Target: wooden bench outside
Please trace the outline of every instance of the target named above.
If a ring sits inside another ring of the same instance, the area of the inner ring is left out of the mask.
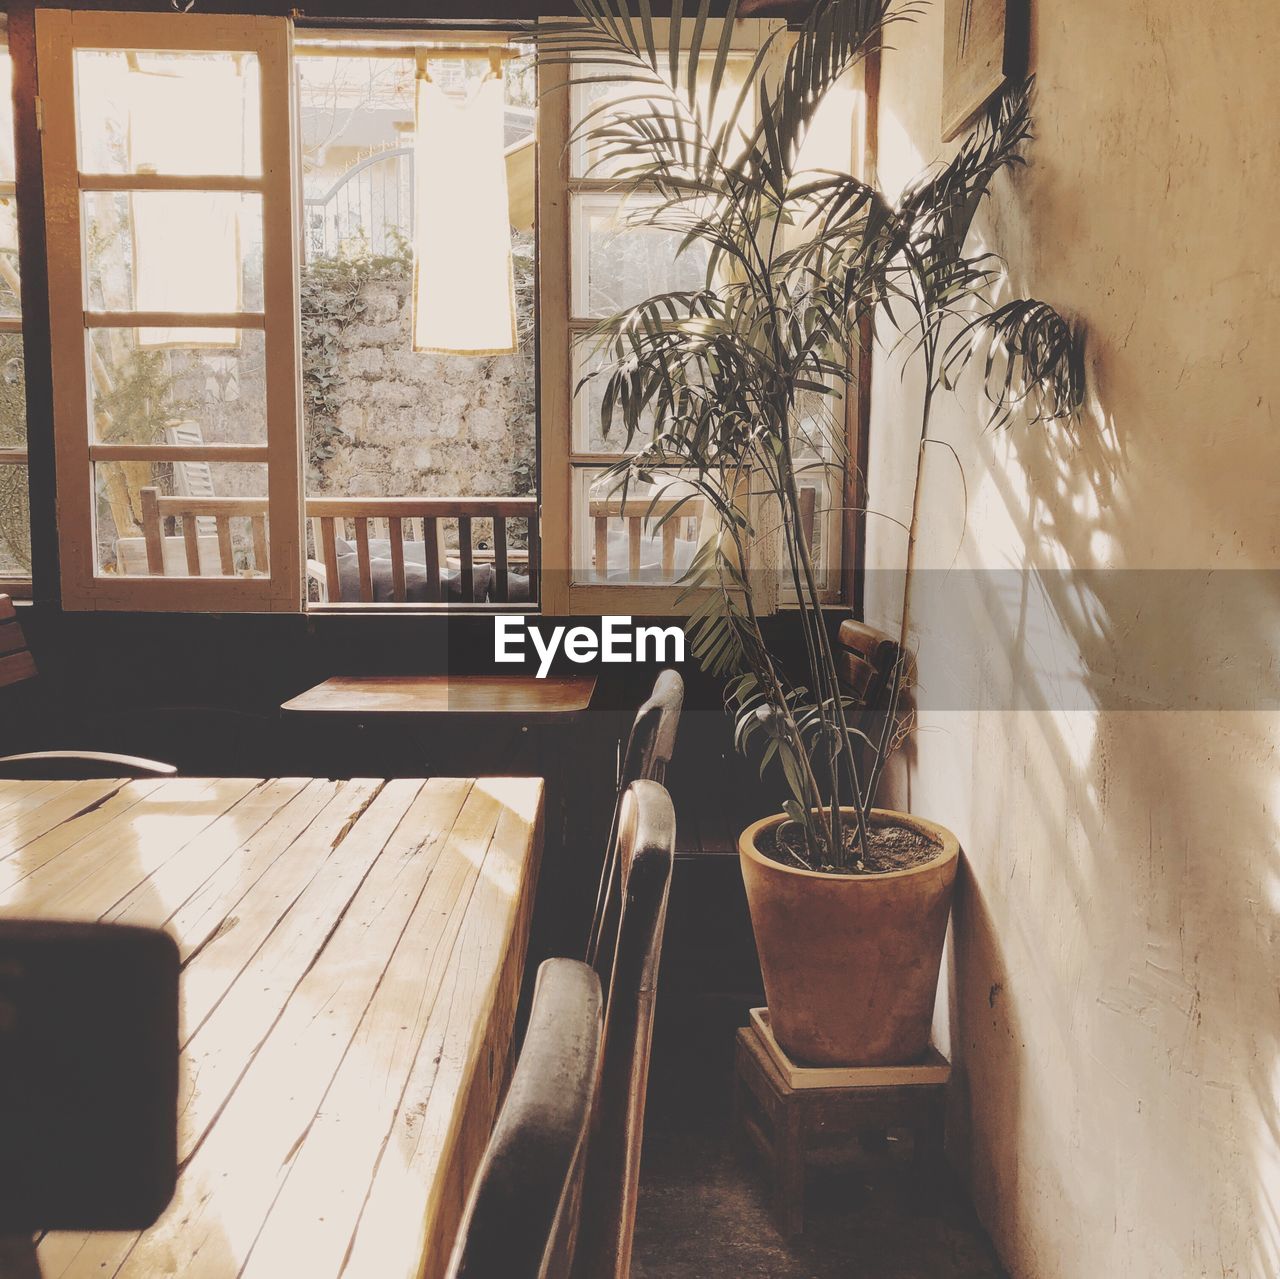
[[[380,537],[389,541],[391,602],[406,602],[406,547],[421,544],[425,570],[424,593],[428,603],[445,599],[442,572],[456,562],[461,600],[474,602],[477,565],[493,567],[492,599],[500,604],[511,601],[513,568],[523,565],[533,594],[539,563],[537,500],[532,497],[387,498],[320,498],[306,500],[306,515],[311,522],[316,559],[309,561],[310,575],[321,584],[324,603],[375,602],[372,541]],[[266,498],[169,495],[149,486],[140,490],[147,569],[151,576],[177,575],[182,567],[188,576],[211,576],[215,543],[217,572],[224,576],[237,575],[232,520],[248,520],[252,546],[251,575],[268,573],[268,504]],[[346,599],[339,570],[338,539],[349,535],[355,544],[359,577],[357,599]],[[475,547],[476,525],[483,520],[491,522],[491,547]],[[164,531],[170,519],[181,529],[182,559],[171,551],[172,538]],[[526,546],[513,546],[511,523],[524,521]],[[456,553],[447,548],[445,534],[447,521],[456,523],[458,542]],[[200,528],[213,521],[213,542]]]

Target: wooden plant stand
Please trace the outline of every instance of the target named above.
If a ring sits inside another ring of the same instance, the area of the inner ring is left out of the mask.
[[[737,1031],[734,1094],[734,1124],[771,1168],[773,1208],[779,1231],[788,1238],[804,1231],[805,1156],[814,1151],[848,1149],[857,1141],[882,1141],[889,1130],[910,1130],[913,1138],[913,1165],[917,1188],[928,1201],[935,1196],[942,1167],[945,1086],[951,1069],[947,1061],[932,1047],[924,1062],[900,1067],[812,1068],[794,1065],[773,1038],[766,1009],[755,1009],[751,1024]]]

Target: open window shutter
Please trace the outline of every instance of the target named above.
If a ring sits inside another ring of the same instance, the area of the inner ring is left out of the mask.
[[[216,611],[297,611],[303,607],[298,288],[293,107],[290,85],[290,23],[284,18],[41,10],[36,14],[47,218],[62,595],[66,608]],[[220,376],[237,378],[239,399],[259,405],[237,430],[214,432],[187,401]],[[206,101],[204,113],[182,104]]]

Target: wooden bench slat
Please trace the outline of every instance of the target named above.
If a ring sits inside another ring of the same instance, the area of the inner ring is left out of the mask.
[[[354,517],[360,587],[360,601],[368,603],[373,601],[373,589],[368,524],[367,517]]]
[[[441,597],[439,538],[439,527],[437,519],[433,517],[424,517],[422,521],[424,552],[426,571],[426,592],[428,601],[439,601]]]
[[[201,576],[198,535],[198,526],[195,516],[186,512],[182,517],[182,531],[184,542],[187,569],[190,576]]]
[[[266,518],[262,515],[253,515],[251,519],[251,524],[254,553],[254,566],[259,573],[270,574],[270,568]]]
[[[392,572],[392,597],[395,602],[404,602],[406,598],[406,586],[405,563],[402,521],[400,516],[394,516],[387,520]]]
[[[144,536],[149,574],[155,576],[163,576],[165,572],[163,553],[163,528],[158,502],[158,490],[153,487],[145,487],[140,490]]]
[[[224,576],[233,576],[235,571],[231,534],[230,520],[227,515],[219,513],[215,517],[215,523],[221,571]]]
[[[595,564],[594,562],[595,575],[602,580],[606,579],[608,574],[608,518],[604,516],[597,516],[594,521]]]
[[[509,598],[509,574],[506,518],[500,515],[494,517],[493,523],[494,541],[494,599],[498,602],[507,602]]]
[[[472,541],[472,521],[470,515],[459,515],[457,519],[459,540],[460,582],[461,596],[464,604],[472,602],[475,594],[474,579],[474,565]]]
[[[323,553],[330,602],[342,602],[343,596],[337,558],[335,525],[333,517],[320,517],[320,523],[322,531]]]

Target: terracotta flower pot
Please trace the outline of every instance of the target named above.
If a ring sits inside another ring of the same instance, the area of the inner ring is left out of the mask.
[[[887,810],[873,810],[873,821],[913,827],[939,844],[934,860],[900,871],[869,875],[819,873],[785,866],[760,853],[756,843],[764,831],[787,820],[780,814],[754,823],[740,835],[739,851],[773,1031],[780,1045],[798,1063],[825,1066],[905,1064],[918,1058],[928,1046],[941,957],[959,854],[957,838],[945,828],[917,817]]]

